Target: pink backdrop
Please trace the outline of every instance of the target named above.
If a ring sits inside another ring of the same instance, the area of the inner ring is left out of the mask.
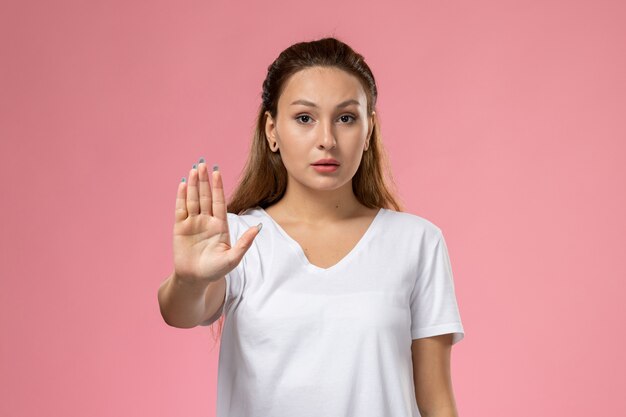
[[[626,6],[615,1],[330,2],[120,1],[2,1],[0,17],[2,232],[0,416],[214,416],[218,350],[207,327],[184,330],[167,327],[159,313],[156,290],[172,268],[171,235],[177,183],[199,157],[220,165],[230,193],[244,162],[267,66],[289,44],[335,34],[364,55],[378,79],[381,128],[401,194],[409,210],[440,225],[448,242],[466,338],[453,348],[453,383],[461,417],[622,415],[626,414],[624,340],[626,169]]]

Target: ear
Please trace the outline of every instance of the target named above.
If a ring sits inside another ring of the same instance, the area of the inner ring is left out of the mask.
[[[368,130],[365,147],[366,151],[369,147],[370,141],[374,126],[376,113],[373,110],[372,113],[370,117],[369,116]]]
[[[275,152],[275,147],[277,146],[276,135],[276,127],[275,122],[268,110],[267,110],[265,113],[266,117],[265,128],[265,133],[268,144],[271,150]]]

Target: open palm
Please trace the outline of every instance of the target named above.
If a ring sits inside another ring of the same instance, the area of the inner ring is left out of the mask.
[[[202,159],[197,167],[190,170],[188,183],[180,182],[176,202],[175,220],[173,238],[174,266],[175,274],[182,279],[196,281],[214,281],[221,278],[237,266],[258,232],[257,227],[252,227],[242,235],[235,246],[231,247],[229,228],[227,218],[227,208],[224,195],[223,184],[220,171],[215,169],[212,173],[212,187],[209,186],[209,172],[206,164]]]

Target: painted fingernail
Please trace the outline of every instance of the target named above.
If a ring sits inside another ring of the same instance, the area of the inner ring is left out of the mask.
[[[262,222],[260,223],[256,226],[260,232],[260,229],[261,231],[263,225]]]
[[[197,165],[195,164],[193,164],[192,168],[195,169],[197,168]]]
[[[202,156],[199,160],[199,163],[204,163],[205,162],[205,158],[203,157]]]
[[[218,165],[216,163],[213,167],[213,171],[218,171],[219,169]]]
[[[186,178],[184,177],[183,176],[181,182],[184,182],[182,183],[186,182]]]

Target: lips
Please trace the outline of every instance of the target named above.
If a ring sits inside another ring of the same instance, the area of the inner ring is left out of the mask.
[[[333,159],[321,159],[312,164],[313,165],[339,165],[339,162]]]

